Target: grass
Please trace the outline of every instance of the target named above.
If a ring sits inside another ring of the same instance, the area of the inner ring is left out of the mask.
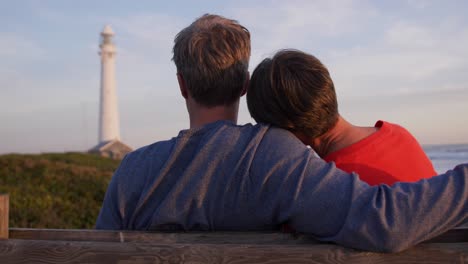
[[[10,227],[45,228],[65,228],[69,229],[80,228],[93,228],[97,216],[99,212],[106,189],[112,175],[120,161],[83,153],[50,153],[52,154],[26,155],[11,154],[0,156],[0,193],[8,193],[10,197]]]

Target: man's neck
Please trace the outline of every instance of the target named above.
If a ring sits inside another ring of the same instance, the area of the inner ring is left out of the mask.
[[[369,136],[378,130],[378,128],[372,127],[361,127],[355,126],[348,122],[343,118],[340,115],[335,126],[325,134],[314,140],[312,142],[311,146],[317,153],[322,158],[334,152],[349,146]]]
[[[234,122],[232,123],[237,123],[239,102],[233,104],[228,106],[224,106],[206,107],[199,104],[195,102],[191,101],[192,102],[187,102],[187,106],[189,114],[190,122],[190,128],[198,128],[210,123],[212,123],[221,120],[226,120]]]

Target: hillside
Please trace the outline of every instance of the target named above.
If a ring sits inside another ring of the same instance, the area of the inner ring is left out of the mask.
[[[120,161],[83,153],[69,153],[57,154],[26,155],[13,154],[0,156],[0,193],[8,193],[10,197],[10,227],[47,228],[93,228],[97,216],[108,184]]]

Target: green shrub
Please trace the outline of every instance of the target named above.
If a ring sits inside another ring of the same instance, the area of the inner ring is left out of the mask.
[[[106,189],[112,175],[120,161],[83,153],[52,153],[37,155],[23,155],[13,154],[0,156],[0,193],[8,193],[10,197],[10,227],[45,228],[65,228],[69,229],[82,228],[93,228],[97,216],[99,212]]]

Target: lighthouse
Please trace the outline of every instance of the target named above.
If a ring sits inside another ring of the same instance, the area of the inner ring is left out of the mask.
[[[116,49],[113,40],[114,33],[112,29],[109,25],[106,25],[101,33],[100,53],[99,51],[101,62],[101,73],[100,96],[99,128],[99,141],[100,143],[113,140],[120,140],[119,121],[115,75],[115,65]]]
[[[101,72],[100,91],[99,120],[98,144],[90,150],[90,152],[117,159],[122,158],[124,155],[132,150],[130,147],[120,141],[120,136],[118,104],[116,86],[115,64],[116,60],[116,48],[113,41],[114,33],[112,29],[109,25],[106,25],[100,35],[99,55],[101,64]]]

